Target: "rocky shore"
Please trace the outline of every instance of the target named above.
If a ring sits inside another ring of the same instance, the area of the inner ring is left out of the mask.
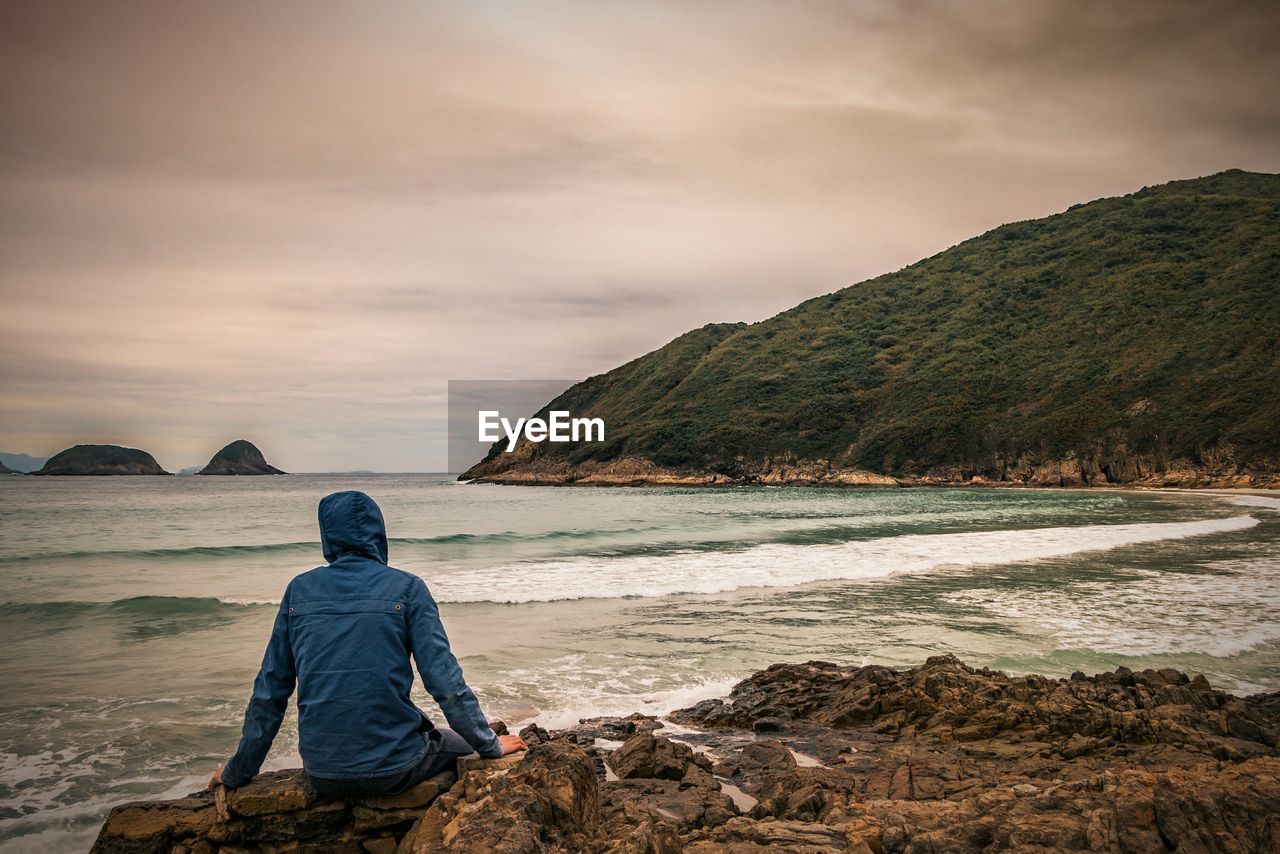
[[[1226,453],[1209,465],[1130,454],[1096,452],[1059,458],[1019,457],[990,459],[978,464],[937,467],[917,475],[889,475],[850,467],[837,461],[801,459],[787,456],[750,460],[741,459],[712,470],[682,469],[660,466],[645,458],[625,457],[605,462],[588,460],[572,463],[562,458],[535,455],[529,443],[522,443],[511,454],[488,458],[464,473],[460,479],[511,485],[709,487],[756,486],[887,487],[957,486],[1070,487],[1124,486],[1162,488],[1280,488],[1280,469],[1242,466]]]
[[[241,789],[197,792],[181,800],[126,804],[112,811],[93,849],[97,852],[517,852],[855,852],[1103,851],[1272,852],[1280,850],[1280,693],[1238,697],[1213,689],[1204,678],[1171,670],[1018,677],[972,667],[946,655],[906,671],[818,662],[776,665],[739,683],[727,699],[706,701],[660,720],[645,716],[592,719],[550,734],[533,724],[521,731],[531,750],[495,761],[463,759],[457,776],[444,774],[401,795],[356,802],[321,802],[299,771],[266,773]]]

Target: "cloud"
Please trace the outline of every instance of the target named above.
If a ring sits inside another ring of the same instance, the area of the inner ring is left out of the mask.
[[[1271,91],[1280,74],[1280,16],[1273,4],[1238,2],[890,2],[526,3],[157,2],[49,2],[0,8],[0,293],[8,327],[0,347],[0,448],[46,454],[74,440],[113,440],[150,448],[171,468],[195,463],[238,434],[278,447],[271,459],[288,470],[443,467],[443,394],[447,379],[577,377],[602,372],[707,321],[759,320],[809,297],[907,264],[1003,222],[1048,214],[1080,201],[1231,167],[1280,169],[1280,111]]]

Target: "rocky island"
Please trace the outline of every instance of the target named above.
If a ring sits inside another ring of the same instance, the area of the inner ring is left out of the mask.
[[[299,771],[271,772],[236,790],[200,791],[180,800],[124,804],[111,812],[94,847],[94,852],[401,852],[715,852],[896,852],[1079,851],[1275,852],[1280,843],[1280,693],[1238,697],[1213,689],[1205,679],[1171,670],[1012,677],[941,656],[909,671],[816,662],[776,665],[737,684],[728,699],[706,701],[666,717],[594,718],[552,733],[532,724],[521,731],[531,750],[498,760],[465,759],[459,765],[460,777],[447,773],[400,795],[353,802],[319,800]]]
[[[152,455],[142,450],[112,445],[81,444],[62,451],[47,460],[41,469],[30,474],[37,475],[64,475],[87,476],[129,475],[166,475],[171,474],[162,469]]]
[[[593,443],[497,445],[463,479],[519,484],[730,486],[751,484],[849,486],[964,484],[1058,486],[1280,487],[1280,368],[1280,297],[1274,260],[1280,250],[1280,175],[1230,171],[1081,204],[1051,217],[1004,225],[900,270],[818,297],[759,323],[716,323],[688,332],[649,354],[571,387],[534,416],[558,410],[605,421],[607,441]]]
[[[230,443],[217,452],[206,466],[196,474],[202,475],[280,475],[284,472],[268,464],[260,450],[247,440],[240,439]]]

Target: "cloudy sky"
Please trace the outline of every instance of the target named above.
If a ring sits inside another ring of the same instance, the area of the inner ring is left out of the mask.
[[[1280,172],[1280,7],[1268,2],[660,2],[422,2],[173,2],[11,0],[0,11],[0,450],[45,455],[82,440],[146,447],[170,470],[203,462],[224,442],[245,435],[286,470],[422,470],[443,468],[446,380],[581,377],[605,371],[707,321],[761,320],[804,299],[902,266],[1004,222],[1046,215],[1077,202],[1234,167]]]

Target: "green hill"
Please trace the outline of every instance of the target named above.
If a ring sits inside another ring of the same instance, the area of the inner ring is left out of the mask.
[[[508,455],[495,450],[463,477],[505,481],[608,483],[876,483],[873,473],[912,483],[982,480],[1070,485],[1080,483],[1256,484],[1280,482],[1280,176],[1232,171],[1079,205],[1049,218],[1007,224],[903,269],[808,301],[761,323],[710,325],[567,391],[545,408],[605,418],[608,441],[597,445],[523,444]]]

